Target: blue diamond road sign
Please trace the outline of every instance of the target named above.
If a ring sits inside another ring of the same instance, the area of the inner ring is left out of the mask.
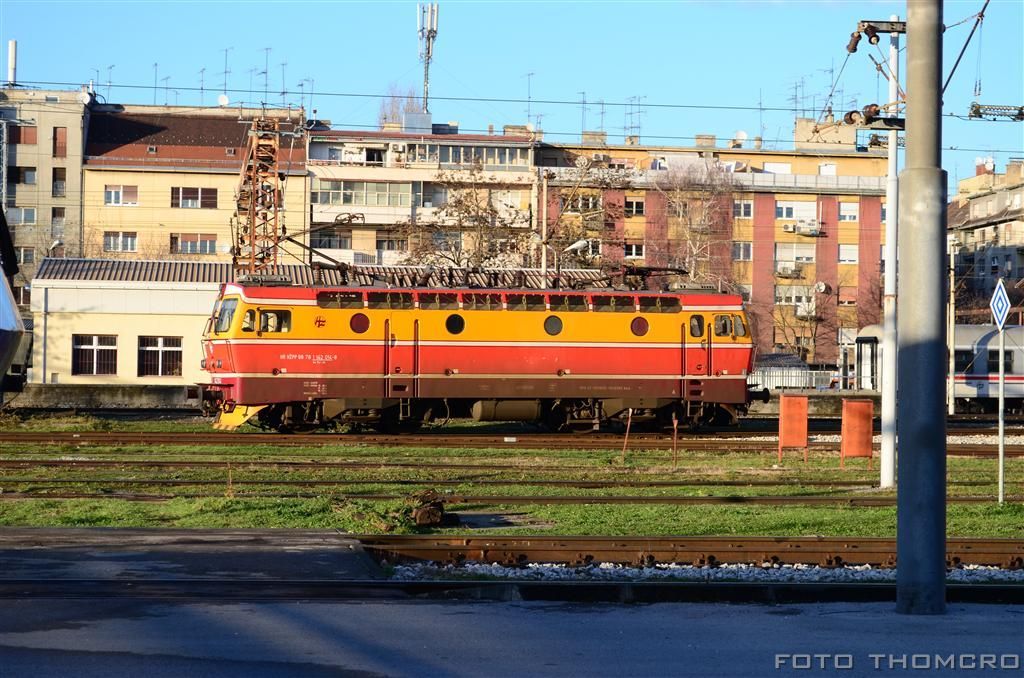
[[[1010,310],[1010,302],[1002,279],[999,279],[990,302],[990,308],[992,312],[995,323],[1000,331],[1003,329]]]

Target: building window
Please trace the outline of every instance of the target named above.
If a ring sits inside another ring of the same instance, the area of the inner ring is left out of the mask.
[[[35,167],[9,167],[8,180],[9,184],[35,185],[37,180],[37,173]]]
[[[624,213],[626,217],[635,216],[640,216],[644,215],[644,198],[626,198],[624,202]]]
[[[171,187],[171,202],[170,206],[173,208],[192,208],[217,209],[217,189],[213,188],[179,187]]]
[[[839,202],[839,221],[857,221],[859,217],[859,204],[854,202]]]
[[[809,286],[787,285],[775,286],[775,303],[778,305],[786,305],[799,306],[809,304],[813,304],[814,300],[813,292],[813,288]]]
[[[591,257],[596,257],[601,256],[601,249],[602,245],[600,239],[588,239],[588,246],[586,250],[584,250],[585,254]]]
[[[66,168],[60,167],[55,167],[52,171],[52,197],[65,197],[66,193]]]
[[[13,125],[8,128],[9,132],[9,143],[12,145],[18,144],[27,145],[32,145],[37,144],[37,134],[38,128],[35,126],[29,126]]]
[[[104,232],[104,237],[103,250],[109,252],[135,252],[137,249],[137,232]]]
[[[644,245],[635,243],[626,243],[624,246],[624,256],[628,259],[638,259],[644,257]]]
[[[734,261],[752,261],[752,242],[746,241],[734,241],[732,249],[732,257]]]
[[[752,218],[753,208],[753,200],[733,200],[733,218],[742,218],[747,219]]]
[[[779,162],[764,162],[763,169],[764,173],[783,174],[791,174],[791,163]]]
[[[816,218],[816,203],[811,201],[776,201],[775,206],[775,219],[798,220],[811,220]]]
[[[597,195],[577,195],[566,199],[564,205],[564,211],[568,213],[585,213],[597,211],[601,209],[601,196]]]
[[[855,244],[839,244],[839,263],[844,264],[856,264],[859,260],[859,247]]]
[[[315,231],[310,234],[310,247],[317,249],[352,249],[352,239],[351,232],[347,231],[340,231],[333,227],[324,227]]]
[[[406,251],[408,247],[408,242],[406,239],[379,237],[376,240],[376,250],[399,251]]]
[[[104,192],[104,204],[108,206],[134,206],[138,204],[138,186],[110,185],[106,185]]]
[[[311,203],[324,205],[333,204],[378,206],[407,207],[411,205],[413,193],[412,183],[368,182],[333,180],[317,180],[314,186],[315,190],[311,192]],[[432,207],[438,203],[431,203]]]
[[[52,157],[57,158],[63,158],[67,157],[67,127],[53,127],[53,138]]]
[[[138,348],[138,376],[182,376],[182,337],[154,337],[140,336]]]
[[[114,375],[117,371],[117,337],[113,335],[73,335],[72,375]]]
[[[15,251],[17,262],[20,264],[34,264],[34,248],[30,247],[15,247]]]
[[[812,263],[815,261],[816,247],[814,243],[776,243],[775,248],[775,262],[784,262]]]
[[[882,224],[883,223],[887,223],[887,209],[886,205],[883,204],[881,207],[881,212],[880,216]]]
[[[7,207],[7,218],[9,223],[15,225],[30,225],[36,223],[36,208],[32,207],[24,207],[20,208],[14,207]]]
[[[170,253],[175,254],[216,254],[216,234],[170,234]]]
[[[31,287],[27,285],[25,286],[16,286],[12,287],[12,292],[16,303],[20,306],[29,306],[31,302]]]
[[[66,208],[64,207],[51,207],[51,237],[60,238],[64,236],[64,231]]]

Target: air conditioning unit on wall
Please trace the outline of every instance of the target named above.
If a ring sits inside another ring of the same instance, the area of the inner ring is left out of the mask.
[[[796,224],[783,224],[782,231],[788,233],[792,233],[796,232]]]

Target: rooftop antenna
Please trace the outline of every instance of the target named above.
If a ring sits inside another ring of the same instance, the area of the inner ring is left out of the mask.
[[[157,101],[157,94],[158,72],[158,63],[154,62],[153,66],[154,74],[153,99],[153,105],[156,105]]]
[[[429,112],[428,104],[429,86],[429,69],[433,54],[433,46],[438,30],[438,3],[433,3],[417,5],[417,27],[421,45],[420,57],[424,63],[423,100],[423,113]]]
[[[231,72],[228,67],[228,55],[229,51],[233,49],[233,47],[223,48],[224,56],[224,64],[222,88],[222,95],[227,97],[227,90],[228,76]]]
[[[252,105],[253,101],[253,88],[254,76],[259,73],[258,67],[253,67],[247,70],[249,77],[249,87],[248,91],[249,97],[249,105]]]
[[[581,95],[581,133],[586,130],[586,113],[587,109],[586,92],[584,91],[577,92]]]
[[[603,99],[598,100],[599,108],[600,123],[598,129],[603,132],[605,129],[605,103]]]
[[[115,67],[115,65],[109,65],[107,68],[108,72],[107,93],[107,97],[108,103],[111,95],[112,75],[112,71]]]
[[[205,72],[206,68],[204,67],[199,70],[200,80],[200,105],[203,106],[204,104],[205,88]]]
[[[531,93],[532,78],[535,72],[530,72],[526,74],[527,82],[527,107],[526,111],[527,115],[527,121],[529,121],[531,117],[531,113],[532,91]]]
[[[264,79],[264,95],[263,102],[267,101],[269,97],[269,56],[272,48],[268,47],[264,48],[265,54],[265,66],[262,72]]]
[[[282,106],[286,105],[286,94],[287,96],[286,79],[285,70],[288,62],[283,62],[280,64],[281,70],[282,82],[280,95],[282,99]]]
[[[168,83],[171,76],[166,76],[160,79],[164,84],[165,94],[165,100],[164,105],[167,106],[169,99],[169,94]]]

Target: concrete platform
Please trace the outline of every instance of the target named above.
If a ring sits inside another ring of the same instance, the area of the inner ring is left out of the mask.
[[[360,543],[338,532],[313,530],[209,530],[92,528],[88,529],[30,529],[0,528],[0,579],[74,579],[137,580],[149,578],[204,579],[378,579],[383,577],[379,567],[363,550]]]

